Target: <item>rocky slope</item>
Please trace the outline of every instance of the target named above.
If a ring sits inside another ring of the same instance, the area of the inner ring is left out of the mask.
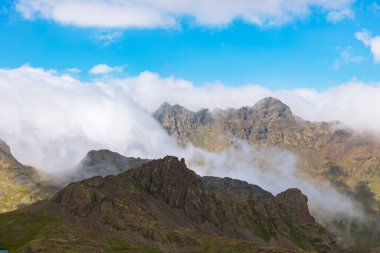
[[[355,133],[336,122],[308,122],[294,115],[288,106],[274,98],[265,98],[251,107],[243,107],[239,109],[217,110],[211,111],[204,109],[197,112],[192,112],[178,105],[171,106],[165,102],[153,115],[167,131],[171,135],[176,139],[179,145],[184,146],[190,143],[210,151],[220,151],[228,147],[235,138],[246,140],[253,146],[277,146],[291,151],[298,155],[299,159],[298,166],[302,171],[306,171],[318,181],[330,180],[336,187],[352,196],[363,203],[367,208],[376,211],[380,206],[380,139],[374,136]]]
[[[89,151],[86,155],[76,167],[72,170],[60,176],[58,180],[60,185],[61,185],[86,179],[96,176],[100,176],[115,175],[126,171],[130,169],[139,167],[145,164],[150,161],[148,159],[144,159],[131,157],[126,157],[112,151],[104,149],[105,150],[95,150]]]
[[[12,212],[0,215],[0,244],[16,252],[204,252],[339,252],[339,248],[335,245],[334,237],[318,224],[310,214],[307,205],[307,198],[298,189],[291,189],[274,196],[258,187],[236,180],[207,177],[202,178],[186,167],[184,160],[179,160],[175,157],[165,157],[164,159],[154,160],[140,167],[115,176],[97,177],[69,185],[56,194],[52,199],[37,203],[32,206]]]
[[[23,165],[15,159],[10,150],[9,146],[4,141],[0,140],[0,176],[1,180],[0,189],[0,213],[10,211],[29,204],[39,200],[45,199],[48,196],[50,196],[58,190],[50,184],[49,177],[31,167]]]

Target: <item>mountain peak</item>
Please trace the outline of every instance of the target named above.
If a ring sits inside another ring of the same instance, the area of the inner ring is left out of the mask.
[[[275,113],[279,114],[276,116],[280,117],[293,115],[289,107],[280,100],[272,97],[268,97],[263,99],[262,99],[255,103],[253,107],[254,110],[264,113],[273,112],[271,113]]]
[[[93,150],[89,151],[86,155],[81,161],[75,168],[60,179],[57,180],[57,184],[64,185],[71,182],[82,180],[97,176],[117,175],[130,169],[139,167],[149,162],[149,159],[144,159],[131,157],[127,157],[115,152],[113,152],[107,149],[103,149],[99,150]]]
[[[100,162],[113,162],[113,161],[121,159],[123,156],[117,153],[106,149],[101,149],[103,150],[92,150],[87,153],[85,157],[82,161],[82,165],[89,166],[91,166]]]

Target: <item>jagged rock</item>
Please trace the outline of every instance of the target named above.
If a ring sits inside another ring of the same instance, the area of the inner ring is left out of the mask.
[[[246,182],[234,179],[228,178],[222,178],[207,176],[202,178],[204,187],[206,191],[215,193],[217,198],[221,199],[232,200],[236,199],[239,200],[263,200],[272,198],[273,196],[271,193],[264,190],[258,186],[250,184]]]
[[[319,150],[327,144],[332,139],[334,135],[330,130],[330,125],[323,123],[314,124],[300,119],[293,115],[290,108],[275,98],[266,98],[259,101],[252,107],[243,107],[239,109],[217,110],[213,112],[203,109],[197,112],[192,112],[178,105],[172,106],[166,103],[159,108],[153,115],[161,124],[177,141],[180,145],[184,146],[190,143],[209,150],[221,150],[230,145],[230,138],[233,137],[248,140],[251,144],[256,145],[265,144],[278,145],[282,144],[294,147],[306,147],[315,150]]]
[[[71,184],[63,189],[50,201],[46,201],[38,206],[38,212],[61,216],[74,223],[101,234],[110,229],[116,233],[131,231],[146,240],[156,242],[161,245],[170,237],[178,247],[192,246],[202,244],[197,238],[201,234],[213,237],[220,237],[233,238],[245,241],[252,241],[263,247],[269,245],[296,250],[315,250],[319,252],[338,252],[338,248],[335,244],[333,236],[320,226],[310,214],[307,205],[307,198],[298,189],[291,189],[275,196],[256,186],[237,180],[227,178],[223,179],[210,177],[202,178],[187,168],[184,160],[169,156],[162,159],[151,161],[139,168],[132,169],[116,176],[96,177],[76,183]],[[190,230],[184,237],[177,234],[184,229]]]

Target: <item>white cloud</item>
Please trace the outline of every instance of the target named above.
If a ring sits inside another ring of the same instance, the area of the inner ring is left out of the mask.
[[[10,70],[0,69],[0,109],[0,139],[4,139],[12,148],[16,157],[20,158],[22,162],[50,171],[55,171],[69,168],[74,165],[91,149],[108,148],[115,151],[133,156],[160,157],[166,154],[162,149],[162,143],[166,143],[167,147],[166,152],[172,152],[171,148],[175,146],[170,139],[148,113],[130,99],[129,95],[116,87],[112,90],[107,90],[98,85],[83,83],[67,75],[58,75],[48,71],[25,66],[20,68]],[[152,139],[156,141],[151,143]]]
[[[123,67],[119,66],[113,67],[109,66],[106,64],[99,64],[94,66],[90,69],[90,73],[92,74],[101,75],[109,74],[113,72],[121,72],[123,71]]]
[[[380,62],[380,36],[372,36],[372,33],[366,30],[362,30],[362,31],[356,33],[355,36],[359,41],[363,42],[364,45],[370,48],[372,54],[374,58],[375,62]]]
[[[144,28],[159,27],[174,27],[178,25],[180,18],[189,17],[194,19],[197,24],[207,26],[217,26],[226,25],[237,19],[241,19],[246,22],[262,26],[284,24],[293,20],[307,16],[314,8],[318,8],[330,13],[330,17],[337,19],[347,16],[349,8],[353,0],[268,0],[264,1],[260,0],[238,0],[234,1],[226,0],[179,0],[175,1],[167,0],[139,0],[139,1],[127,0],[18,0],[16,7],[19,12],[26,18],[31,19],[38,17],[53,20],[60,23],[86,27],[121,28],[136,27]]]
[[[82,72],[81,71],[79,68],[70,68],[66,69],[66,72],[74,74],[78,74]]]
[[[339,57],[335,59],[333,66],[334,69],[339,70],[342,65],[345,65],[353,63],[359,63],[363,61],[363,57],[355,55],[353,55],[353,51],[352,47],[347,47],[343,48],[338,48],[339,53]]]
[[[333,23],[337,23],[343,20],[350,19],[354,19],[355,15],[353,11],[352,10],[347,8],[347,9],[338,10],[334,11],[331,11],[327,16],[328,21],[332,22]]]
[[[118,39],[122,37],[122,32],[120,31],[104,31],[95,35],[95,39],[96,41],[101,43],[105,46],[107,46],[118,40]]]

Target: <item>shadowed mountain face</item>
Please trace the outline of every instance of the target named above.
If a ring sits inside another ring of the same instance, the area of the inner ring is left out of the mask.
[[[119,154],[115,152],[108,150],[93,150],[88,152],[86,156],[82,160],[73,170],[65,174],[58,180],[60,184],[65,184],[86,179],[96,176],[100,176],[115,175],[126,171],[130,169],[139,167],[144,164],[150,161],[145,159],[130,157],[126,157]]]
[[[9,146],[0,139],[0,176],[1,180],[0,189],[0,213],[14,210],[22,206],[44,199],[48,196],[50,196],[58,190],[54,187],[50,186],[49,177],[31,167],[23,165],[15,159],[11,153]]]
[[[258,187],[237,180],[208,177],[202,178],[186,167],[184,160],[179,161],[176,157],[165,157],[164,159],[154,160],[140,167],[115,176],[97,177],[71,184],[60,191],[51,199],[17,211],[0,215],[0,244],[19,252],[163,252],[303,252],[304,250],[322,252],[339,252],[333,237],[321,226],[315,222],[307,207],[307,198],[298,189],[290,189],[275,196]]]
[[[220,151],[226,149],[236,138],[244,140],[254,146],[266,145],[277,146],[292,151],[299,156],[298,168],[309,173],[318,181],[330,180],[338,189],[347,193],[364,204],[368,209],[378,210],[380,201],[380,141],[373,136],[356,133],[349,129],[342,127],[338,122],[328,123],[324,122],[316,123],[309,122],[293,115],[290,108],[275,98],[266,98],[256,103],[253,107],[243,107],[239,109],[217,110],[211,111],[204,109],[197,112],[192,112],[178,105],[171,106],[165,102],[153,115],[167,131],[171,135],[176,139],[179,145],[184,146],[190,143],[210,151]],[[364,184],[367,192],[360,192]]]

